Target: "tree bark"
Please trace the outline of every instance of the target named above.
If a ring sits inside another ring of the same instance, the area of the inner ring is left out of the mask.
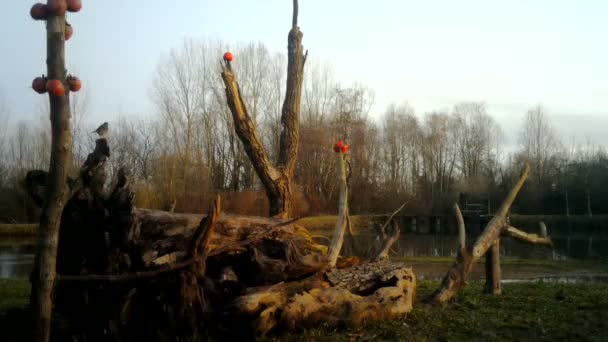
[[[34,327],[33,331],[34,341],[49,341],[53,302],[52,297],[56,275],[56,264],[60,221],[63,209],[70,193],[67,185],[68,173],[71,163],[72,152],[69,97],[69,88],[66,83],[65,54],[64,46],[65,16],[51,15],[47,21],[47,70],[48,78],[60,80],[64,85],[66,95],[59,97],[49,94],[50,108],[50,117],[52,130],[51,153],[47,188],[41,212],[38,242],[35,265],[35,273],[33,277],[31,301],[34,305]]]
[[[499,245],[501,239],[497,239],[490,249],[486,252],[485,257],[485,262],[486,280],[484,288],[484,293],[487,293],[495,295],[501,295],[501,275]]]
[[[288,38],[288,63],[286,93],[282,109],[280,147],[277,165],[273,166],[267,153],[256,133],[255,124],[249,115],[241,94],[236,78],[229,61],[222,65],[222,78],[226,87],[227,102],[232,113],[235,124],[235,129],[253,166],[265,189],[269,202],[269,215],[284,218],[292,214],[292,200],[294,172],[296,163],[299,139],[299,119],[304,68],[306,56],[303,52],[302,40],[303,36],[297,25],[298,1],[294,0],[293,20],[292,25]]]
[[[458,256],[456,262],[447,273],[440,286],[428,299],[428,301],[438,304],[450,301],[465,283],[474,263],[482,256],[486,253],[491,246],[496,241],[503,230],[510,207],[529,176],[529,166],[527,163],[518,181],[511,190],[495,215],[486,226],[483,232],[478,238],[472,248],[467,248],[464,254]]]

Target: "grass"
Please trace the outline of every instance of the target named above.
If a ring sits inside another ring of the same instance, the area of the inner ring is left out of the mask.
[[[261,341],[418,341],[521,340],[549,341],[556,340],[605,340],[608,335],[608,284],[552,284],[546,283],[504,284],[502,296],[493,296],[481,294],[482,282],[473,281],[459,293],[454,303],[441,307],[426,306],[420,300],[429,295],[439,284],[435,281],[420,281],[417,288],[418,298],[413,311],[404,319],[372,323],[361,329],[330,329],[322,327],[280,337],[264,337]],[[26,311],[30,289],[28,281],[24,279],[0,280],[0,341],[17,341],[27,330],[25,323],[28,316]]]
[[[0,279],[0,316],[4,315],[12,309],[25,309],[29,303],[30,287],[29,279]]]
[[[35,236],[37,233],[37,229],[38,225],[36,224],[0,224],[0,236]]]

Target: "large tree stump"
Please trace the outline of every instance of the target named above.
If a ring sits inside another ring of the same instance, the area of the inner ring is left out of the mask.
[[[376,263],[351,266],[356,259],[337,259],[336,267],[326,273],[328,257],[326,246],[315,243],[306,229],[294,220],[221,214],[218,200],[208,214],[183,214],[136,208],[133,204],[134,195],[127,174],[120,169],[109,187],[104,186],[107,178],[103,166],[109,154],[107,141],[101,138],[81,170],[79,178],[72,181],[74,191],[63,212],[57,269],[60,270],[55,296],[55,310],[69,322],[65,336],[77,341],[98,339],[162,341],[175,339],[196,340],[211,334],[239,331],[246,334],[291,331],[297,326],[310,326],[328,322],[332,325],[360,325],[368,321],[401,316],[410,311],[415,291],[415,275],[402,264]],[[41,173],[30,177],[31,194],[45,193],[45,186],[32,180],[47,178]],[[251,330],[234,328],[234,323],[247,323]],[[389,248],[394,239],[385,244]]]

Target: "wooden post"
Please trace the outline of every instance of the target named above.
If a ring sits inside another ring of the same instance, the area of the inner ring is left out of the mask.
[[[497,239],[491,247],[485,254],[485,262],[486,280],[484,288],[484,293],[487,293],[495,295],[501,295],[501,279],[500,256],[500,239]]]
[[[340,192],[338,212],[338,217],[332,239],[328,254],[328,268],[332,268],[335,267],[343,242],[347,223],[348,207],[348,190],[347,186],[346,163],[347,154],[338,153],[338,164],[340,188]]]
[[[49,341],[50,335],[52,307],[53,307],[52,296],[56,275],[56,264],[59,230],[62,211],[70,193],[67,185],[68,173],[71,163],[72,151],[70,119],[69,92],[66,78],[64,40],[65,24],[65,15],[50,15],[46,21],[47,49],[47,72],[49,80],[58,80],[64,84],[65,96],[56,96],[49,93],[50,109],[50,118],[52,130],[51,151],[48,182],[40,218],[38,243],[34,271],[32,279],[32,301],[34,314],[33,339],[38,342]]]
[[[458,225],[458,229],[459,245],[458,253],[462,255],[464,252],[466,248],[466,229],[463,217],[460,209],[457,203],[455,203],[453,207],[454,213],[456,217]]]

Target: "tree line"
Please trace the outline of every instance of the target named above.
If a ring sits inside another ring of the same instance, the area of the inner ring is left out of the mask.
[[[512,209],[523,214],[593,215],[607,213],[608,198],[601,189],[608,181],[608,161],[606,151],[590,142],[580,143],[562,140],[552,126],[550,114],[542,105],[533,106],[523,115],[516,148],[506,149],[502,130],[483,102],[462,102],[447,110],[418,113],[407,103],[389,105],[382,113],[371,113],[375,92],[362,84],[343,85],[335,76],[330,65],[312,57],[306,64],[301,107],[299,152],[295,175],[297,216],[335,213],[339,189],[333,144],[339,138],[349,144],[351,156],[349,172],[350,210],[352,214],[385,213],[407,200],[410,213],[445,213],[461,193],[480,194],[496,205],[516,180],[523,164],[528,161],[531,166],[531,180]],[[235,56],[234,65],[245,103],[267,150],[273,160],[278,158],[287,57],[283,54],[272,52],[260,42],[232,46],[220,41],[185,40],[181,46],[161,57],[150,92],[157,112],[143,117],[122,117],[110,122],[111,157],[109,161],[110,174],[124,166],[134,180],[137,206],[184,212],[201,212],[219,191],[223,194],[226,210],[237,213],[263,215],[268,212],[268,203],[255,172],[236,134],[220,73],[219,61],[224,51],[232,50]],[[4,101],[0,101],[0,222],[36,222],[38,213],[23,189],[23,177],[28,170],[48,168],[50,136],[46,117],[30,121],[14,121]],[[99,124],[86,121],[86,92],[72,96],[74,170],[80,166],[93,147],[95,137],[88,132]]]

